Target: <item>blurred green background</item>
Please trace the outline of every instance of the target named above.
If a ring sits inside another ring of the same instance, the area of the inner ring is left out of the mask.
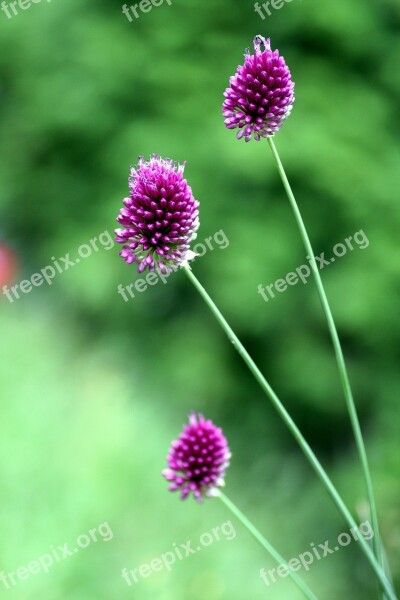
[[[174,0],[129,23],[118,1],[55,0],[36,4],[10,19],[0,12],[0,246],[3,253],[2,284],[25,279],[68,252],[74,257],[78,247],[106,230],[112,232],[126,189],[130,165],[154,152],[188,163],[185,173],[201,206],[200,242],[222,228],[231,243],[197,260],[194,269],[293,415],[360,522],[365,514],[364,489],[330,341],[313,282],[293,287],[266,304],[256,290],[259,284],[269,285],[304,262],[304,252],[267,143],[245,144],[224,128],[221,109],[223,91],[257,32],[270,37],[289,63],[296,86],[295,109],[275,140],[318,253],[330,251],[333,245],[363,228],[371,244],[348,254],[322,273],[341,336],[371,461],[382,531],[395,580],[400,586],[399,318],[399,185],[400,8],[396,0],[337,2],[295,0],[262,21],[251,2]],[[201,411],[225,429],[234,456],[227,477],[227,492],[288,559],[347,530],[299,449],[182,272],[124,303],[116,287],[136,280],[136,269],[125,265],[114,249],[101,251],[12,303],[0,295],[0,500],[0,570],[11,572],[107,520],[115,536],[111,542],[95,544],[8,590],[0,583],[0,596],[25,600],[150,599],[154,600],[291,599],[301,598],[289,579],[267,589],[259,577],[260,568],[274,565],[235,520],[236,539],[224,540],[128,588],[120,569],[133,569],[231,519],[219,501],[180,503],[160,475],[169,445],[191,409]],[[377,598],[374,579],[356,543],[315,564],[305,578],[319,598]]]

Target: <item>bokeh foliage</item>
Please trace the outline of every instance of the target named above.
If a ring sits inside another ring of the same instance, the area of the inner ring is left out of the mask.
[[[245,144],[224,128],[221,113],[222,91],[256,32],[270,36],[289,62],[296,85],[296,107],[276,140],[318,254],[363,228],[371,245],[348,254],[322,273],[344,346],[369,452],[383,532],[394,576],[400,586],[399,432],[399,221],[399,6],[395,0],[338,2],[293,1],[262,22],[250,1],[225,0],[221,3],[175,0],[130,23],[122,14],[119,2],[55,0],[34,5],[10,20],[0,13],[0,177],[1,243],[14,248],[20,260],[20,281],[105,230],[111,231],[127,185],[128,169],[138,155],[160,154],[188,162],[186,174],[201,205],[200,241],[222,228],[230,240],[229,248],[208,253],[193,267],[301,426],[348,502],[362,514],[364,490],[330,342],[314,285],[298,285],[266,304],[257,292],[258,284],[270,284],[304,262],[304,252],[266,142]],[[133,282],[137,274],[117,257],[117,249],[101,252],[12,304],[1,297],[0,569],[8,572],[107,520],[115,533],[112,542],[96,545],[7,592],[10,598],[30,600],[42,595],[48,600],[130,598],[161,600],[265,598],[299,598],[287,579],[268,591],[258,576],[260,568],[273,565],[239,526],[236,540],[219,544],[129,588],[119,575],[122,567],[133,568],[231,518],[217,502],[179,504],[160,477],[169,444],[191,409],[202,411],[225,429],[234,455],[227,479],[227,491],[287,557],[294,556],[346,529],[297,447],[181,272],[126,304],[117,293],[117,285]],[[376,598],[374,583],[363,557],[354,545],[315,565],[306,578],[321,598]]]

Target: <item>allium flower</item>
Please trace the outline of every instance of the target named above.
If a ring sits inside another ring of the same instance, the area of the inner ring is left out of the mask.
[[[194,199],[191,188],[183,176],[184,166],[169,159],[163,159],[157,155],[152,155],[148,162],[140,156],[138,166],[132,167],[129,181],[130,197],[123,199],[125,207],[121,209],[117,221],[124,227],[115,230],[117,242],[124,244],[120,255],[127,264],[138,263],[138,272],[143,272],[147,267],[151,272],[157,268],[166,273],[184,261],[191,242],[195,237],[199,225],[198,212],[199,203]]]
[[[254,43],[255,50],[253,56],[247,49],[244,65],[238,67],[236,74],[230,78],[230,85],[224,93],[223,114],[225,118],[225,124],[228,129],[240,128],[237,134],[238,139],[245,137],[246,142],[250,141],[253,135],[255,140],[259,141],[261,137],[272,137],[280,128],[286,118],[290,115],[294,101],[294,84],[291,78],[291,73],[285,62],[284,58],[280,56],[278,50],[271,51],[270,39],[266,39],[261,36],[256,36]],[[263,44],[264,50],[260,49]]]
[[[184,426],[184,429],[177,441],[173,442],[167,459],[169,468],[162,472],[166,480],[171,482],[170,491],[180,490],[182,500],[186,498],[191,492],[196,500],[201,502],[204,496],[209,496],[214,488],[223,487],[225,470],[229,464],[229,460],[231,456],[227,441],[223,434],[221,429],[216,427],[210,420],[205,420],[203,416],[192,413],[189,417],[189,424]]]

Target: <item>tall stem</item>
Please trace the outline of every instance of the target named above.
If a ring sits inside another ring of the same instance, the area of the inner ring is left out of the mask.
[[[347,406],[365,481],[370,508],[372,525],[374,532],[373,546],[375,554],[380,564],[384,567],[375,499],[366,450],[360,425],[354,401],[341,345],[328,300],[324,288],[310,240],[298,206],[272,138],[268,139],[282,181],[295,217],[306,252],[310,261],[312,271],[316,284],[319,296],[327,321],[333,345]]]
[[[389,582],[365,539],[359,531],[356,523],[342,499],[311,448],[295,423],[253,360],[219,310],[211,298],[188,266],[181,267],[191,282],[200,294],[235,348],[263,390],[270,400],[302,449],[305,455],[325,487],[343,517],[350,527],[354,528],[358,535],[361,549],[371,565],[383,589],[391,600],[397,600]]]
[[[215,490],[214,495],[220,498],[225,505],[246,528],[250,533],[272,557],[279,565],[283,565],[287,567],[288,574],[301,591],[303,592],[304,596],[310,600],[317,600],[317,598],[309,588],[296,573],[289,568],[286,561],[279,553],[247,518],[233,502],[224,494],[219,490]]]

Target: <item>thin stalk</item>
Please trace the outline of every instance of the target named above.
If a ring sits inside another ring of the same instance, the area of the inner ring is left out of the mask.
[[[251,357],[206,291],[188,266],[182,266],[182,269],[196,289],[200,294],[224,331],[228,338],[247,366],[267,396],[271,401],[284,422],[295,438],[313,468],[322,482],[343,517],[350,527],[355,529],[358,535],[361,549],[371,565],[383,589],[391,600],[397,600],[393,590],[381,567],[377,561],[369,545],[359,530],[355,521],[321,464],[299,429]]]
[[[272,557],[276,561],[278,565],[285,565],[288,570],[288,574],[299,589],[303,592],[304,596],[310,600],[317,600],[317,598],[309,588],[298,575],[289,568],[285,560],[279,553],[258,530],[229,498],[219,490],[215,490],[214,495],[220,498],[224,504],[244,526],[250,533]]]
[[[342,349],[338,334],[319,271],[311,243],[298,206],[274,143],[272,138],[267,138],[276,162],[281,179],[289,200],[309,260],[321,303],[326,317],[333,345],[347,406],[364,477],[370,507],[372,526],[374,531],[373,546],[375,555],[383,569],[384,565],[381,543],[375,498],[370,470],[365,446],[352,392]]]

